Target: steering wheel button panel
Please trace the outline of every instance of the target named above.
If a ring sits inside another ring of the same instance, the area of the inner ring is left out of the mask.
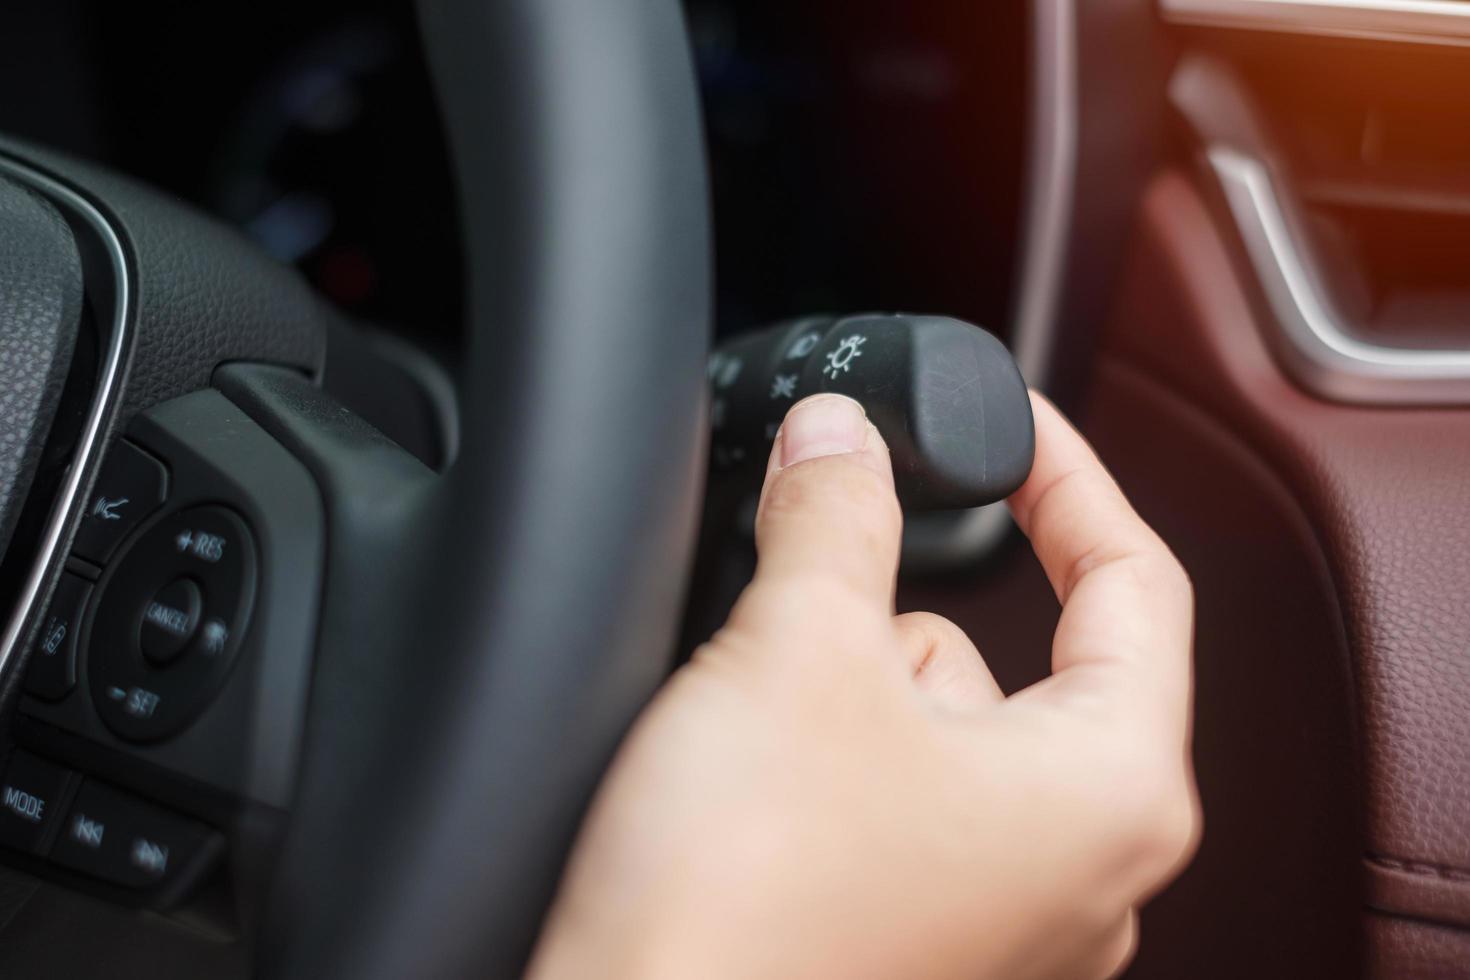
[[[251,532],[239,514],[219,505],[205,505],[170,514],[143,532],[115,563],[99,585],[100,596],[88,639],[88,682],[96,710],[109,729],[122,738],[143,742],[164,738],[184,728],[208,705],[227,677],[247,628],[256,587],[256,552]]]
[[[144,607],[140,635],[140,646],[146,659],[156,665],[166,665],[179,656],[186,648],[198,629],[203,602],[200,587],[190,578],[179,578],[165,586]]]
[[[16,751],[11,757],[0,786],[0,842],[7,846],[28,851],[36,851],[41,847],[47,833],[58,817],[60,800],[71,777],[70,771],[40,759],[24,751]]]
[[[76,684],[77,641],[87,601],[91,593],[91,584],[78,576],[66,572],[60,581],[31,651],[25,684],[26,693],[48,700],[58,700],[69,694]]]
[[[214,833],[203,825],[94,780],[85,781],[68,811],[50,855],[53,862],[124,887],[146,888],[173,878],[195,861]]]
[[[85,510],[72,549],[80,557],[99,564],[105,564],[121,541],[149,515],[165,502],[168,486],[168,474],[162,463],[130,443],[120,440],[108,454]]]

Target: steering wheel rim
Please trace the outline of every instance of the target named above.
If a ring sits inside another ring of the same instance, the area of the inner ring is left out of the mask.
[[[417,648],[397,625],[332,627],[376,608],[330,569],[301,781],[261,951],[266,975],[384,977],[517,973],[528,957],[582,811],[623,732],[669,668],[696,526],[705,436],[703,369],[709,338],[710,260],[706,186],[696,87],[677,0],[509,0],[474,4],[422,0],[420,17],[457,174],[467,262],[471,339],[464,378],[464,450],[446,482],[427,486],[377,545],[402,566],[372,582],[394,615],[424,625]],[[428,676],[405,698],[403,671],[363,671],[363,664],[413,656]]]

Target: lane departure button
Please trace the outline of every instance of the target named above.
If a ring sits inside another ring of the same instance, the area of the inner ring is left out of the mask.
[[[137,888],[152,886],[182,872],[210,841],[213,832],[199,823],[90,779],[84,783],[69,811],[49,858],[56,863],[126,887]]]
[[[27,693],[48,700],[58,700],[66,696],[76,684],[77,646],[82,617],[92,587],[87,581],[67,572],[62,576],[32,649],[26,676],[25,689]]]
[[[167,488],[167,472],[161,463],[128,442],[118,441],[108,453],[77,532],[73,550],[78,556],[99,564],[105,563],[121,540],[147,516],[165,502]]]
[[[59,815],[58,803],[70,777],[69,771],[18,749],[12,756],[0,785],[0,843],[31,852],[39,848],[47,831]]]

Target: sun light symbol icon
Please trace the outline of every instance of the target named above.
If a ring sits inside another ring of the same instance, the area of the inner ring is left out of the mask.
[[[836,349],[826,355],[827,363],[823,370],[823,374],[835,379],[836,375],[849,371],[852,360],[861,356],[861,348],[866,338],[860,335],[852,335],[842,340]]]

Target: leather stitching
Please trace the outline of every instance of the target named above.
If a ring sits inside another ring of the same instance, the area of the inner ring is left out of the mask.
[[[1418,861],[1413,861],[1374,855],[1368,855],[1367,860],[1386,869],[1462,883],[1470,884],[1470,869]]]

